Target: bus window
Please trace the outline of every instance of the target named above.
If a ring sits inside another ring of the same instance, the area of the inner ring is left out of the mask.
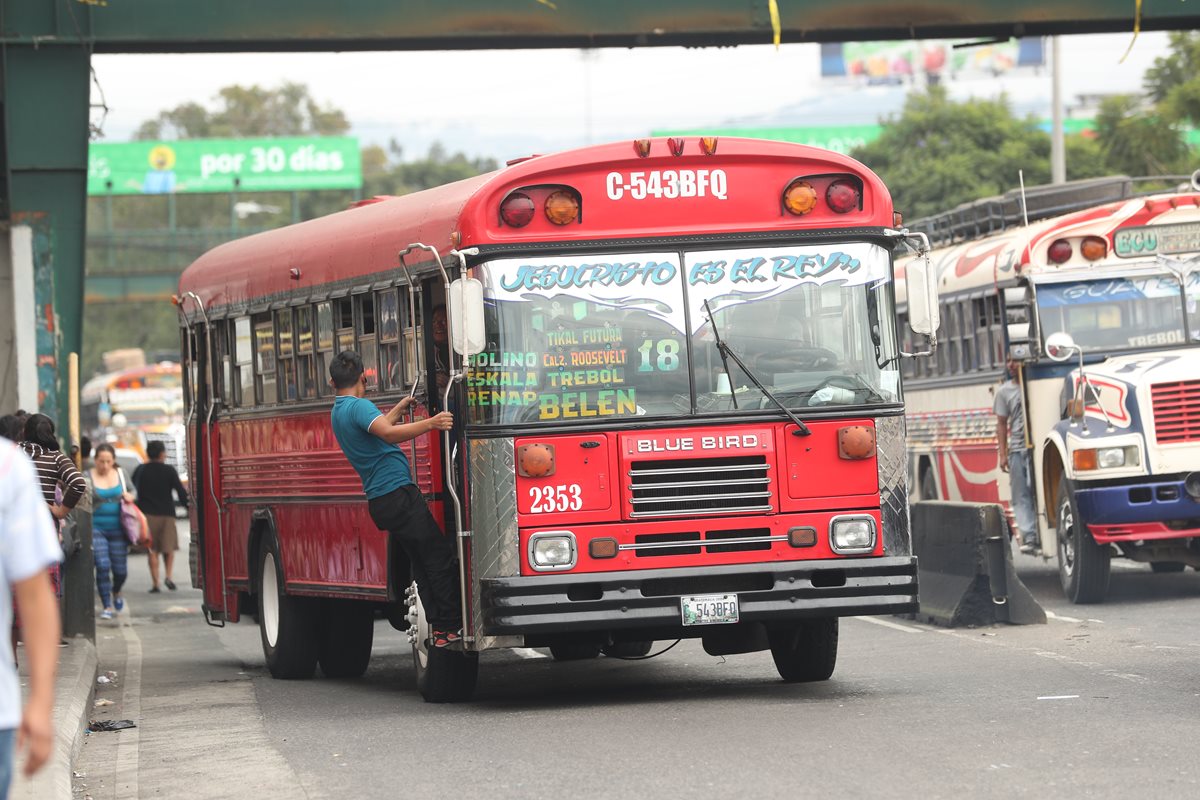
[[[296,307],[296,366],[298,394],[301,399],[310,399],[316,396],[313,373],[314,334],[313,325],[313,310],[311,306]]]
[[[253,356],[254,352],[251,329],[251,320],[247,317],[240,317],[235,320],[235,360],[238,373],[237,394],[236,401],[239,406],[246,407],[254,405],[255,397],[255,389],[253,369]]]
[[[405,288],[400,290],[400,301],[403,318],[403,332],[404,344],[402,356],[404,365],[404,385],[410,386],[417,380],[418,368],[418,359],[417,355],[419,344],[422,340],[420,325],[422,317],[422,299],[419,291],[415,298],[415,319],[409,319],[410,312],[409,305],[409,290]]]
[[[260,404],[269,405],[277,402],[276,379],[277,366],[276,361],[274,328],[270,314],[255,316],[254,324],[257,384],[257,399]]]
[[[317,351],[315,368],[316,372],[315,381],[318,396],[328,396],[333,391],[329,385],[328,368],[333,352],[335,339],[332,303],[328,301],[316,304],[316,343]]]
[[[395,289],[390,289],[377,294],[378,310],[379,361],[382,371],[382,385],[384,389],[400,389],[403,385],[403,373],[400,358],[399,334],[400,328],[400,313],[397,293]]]
[[[334,301],[334,314],[337,333],[337,345],[336,349],[338,352],[355,349],[354,336],[354,319],[352,302],[348,297]]]
[[[362,359],[364,367],[364,382],[367,390],[377,390],[380,386],[376,336],[374,296],[370,294],[359,295],[354,298],[358,311],[358,352]]]
[[[278,349],[278,372],[280,400],[291,401],[297,399],[297,390],[296,371],[294,358],[295,352],[293,335],[292,312],[290,308],[276,312],[276,325]]]

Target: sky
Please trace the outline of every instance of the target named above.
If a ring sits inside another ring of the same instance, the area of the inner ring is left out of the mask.
[[[275,86],[287,81],[306,84],[318,102],[344,110],[359,141],[384,145],[394,138],[409,159],[423,155],[435,140],[452,150],[501,160],[587,144],[645,136],[654,130],[697,128],[735,123],[845,124],[871,122],[897,105],[879,93],[849,93],[820,79],[819,47],[814,43],[691,49],[671,47],[641,49],[173,55],[94,55],[95,76],[109,110],[103,122],[104,141],[127,141],[142,121],[190,100],[212,107],[217,90],[231,84]],[[1062,37],[1063,86],[1066,102],[1081,94],[1139,91],[1145,70],[1168,50],[1166,33],[1141,33],[1125,63],[1119,63],[1132,33]],[[1005,81],[977,80],[956,85],[954,96],[992,96],[1004,88],[1026,114],[1041,105],[1049,116],[1050,78],[1048,72]],[[94,87],[93,104],[101,97]]]

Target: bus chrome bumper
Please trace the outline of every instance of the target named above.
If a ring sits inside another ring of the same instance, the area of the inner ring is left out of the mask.
[[[681,596],[737,594],[741,621],[772,623],[815,617],[910,613],[918,610],[916,557],[906,556],[795,561],[713,567],[491,578],[480,581],[484,634],[493,636],[565,633],[636,628],[682,628]],[[694,626],[682,635],[701,635],[708,626]]]

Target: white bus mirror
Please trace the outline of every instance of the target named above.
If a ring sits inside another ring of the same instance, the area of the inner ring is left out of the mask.
[[[484,350],[485,340],[483,285],[479,280],[472,278],[460,278],[451,283],[448,294],[449,302],[449,330],[452,346],[458,354],[468,357],[476,354]]]
[[[1079,350],[1069,333],[1062,330],[1047,337],[1045,344],[1046,355],[1055,362],[1064,362]]]
[[[938,300],[936,283],[927,254],[909,262],[906,268],[908,323],[913,332],[933,339],[940,324],[940,310]]]

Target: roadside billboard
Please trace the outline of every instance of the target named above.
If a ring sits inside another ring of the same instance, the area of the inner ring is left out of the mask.
[[[94,143],[89,147],[88,195],[119,195],[257,191],[291,191],[358,188],[362,185],[361,162],[358,141],[352,137],[289,137],[253,139],[201,139],[170,141],[143,141],[119,143]]]

